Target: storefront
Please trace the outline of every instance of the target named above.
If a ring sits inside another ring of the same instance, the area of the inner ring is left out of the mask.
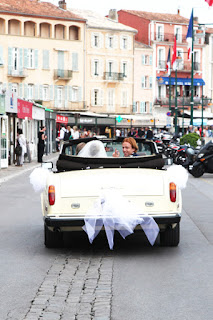
[[[0,95],[0,169],[8,167],[8,118],[6,114],[5,113],[5,97],[4,95]]]
[[[46,135],[47,135],[45,153],[47,154],[51,153],[56,152],[56,113],[51,110],[46,108],[45,111],[45,117]]]
[[[28,136],[29,140],[29,146],[31,154],[31,158],[34,159],[38,158],[37,157],[37,151],[38,133],[39,131],[41,126],[44,125],[45,121],[45,107],[42,107],[44,106],[38,104],[34,104],[32,107],[32,120],[29,124],[30,131]]]

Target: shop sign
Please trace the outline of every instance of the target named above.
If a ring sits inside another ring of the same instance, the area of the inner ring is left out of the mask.
[[[56,118],[56,122],[59,123],[67,124],[68,122],[68,117],[60,115],[57,115]]]
[[[23,100],[19,99],[18,99],[17,100],[17,112],[18,118],[23,119],[27,118],[31,120],[32,120],[32,109],[33,103]]]
[[[6,112],[11,113],[17,113],[17,93],[15,92],[6,92],[6,108],[5,106]]]
[[[4,114],[5,112],[5,96],[4,95],[0,95],[0,114]]]
[[[45,109],[39,107],[33,106],[32,111],[32,118],[35,120],[45,120]]]
[[[95,118],[80,118],[79,121],[80,124],[95,124]]]

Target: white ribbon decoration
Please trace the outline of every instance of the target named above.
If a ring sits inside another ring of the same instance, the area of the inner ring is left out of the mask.
[[[109,190],[105,190],[99,198],[94,202],[93,206],[87,213],[84,220],[85,224],[82,229],[87,233],[90,243],[92,243],[95,238],[99,233],[103,226],[104,226],[109,246],[112,251],[114,244],[114,230],[117,230],[124,239],[129,235],[133,233],[136,226],[140,224],[146,235],[151,245],[155,245],[154,244],[159,232],[159,228],[157,224],[153,218],[149,216],[142,215],[141,210],[134,205],[120,194],[117,190]]]

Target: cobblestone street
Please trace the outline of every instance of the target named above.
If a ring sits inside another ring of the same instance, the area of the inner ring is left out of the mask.
[[[43,282],[40,286],[34,299],[31,304],[29,310],[23,320],[82,320],[111,320],[112,285],[113,269],[113,256],[104,256],[82,255],[80,258],[72,254],[58,255],[48,272]]]

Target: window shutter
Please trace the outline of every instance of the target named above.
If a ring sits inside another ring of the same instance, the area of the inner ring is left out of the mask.
[[[43,69],[49,69],[49,50],[43,50]]]
[[[114,35],[113,40],[113,48],[116,49],[118,48],[118,36],[116,35]]]
[[[133,111],[135,114],[136,110],[136,102],[134,100],[133,105]]]
[[[35,49],[34,52],[35,65],[35,69],[38,69],[38,49]]]
[[[54,88],[54,96],[55,100],[54,98],[55,102],[55,107],[57,107],[57,99],[58,101],[57,92],[57,85],[55,85]]]
[[[67,107],[68,103],[68,86],[66,86],[68,85],[64,86],[64,93],[65,107]]]
[[[149,86],[151,90],[152,88],[152,76],[150,76],[149,79]]]
[[[42,100],[43,100],[43,85],[39,85],[39,99]]]
[[[18,95],[21,99],[23,96],[23,85],[21,82],[19,85],[19,91]]]
[[[12,83],[8,83],[8,88],[10,96],[12,93]]]
[[[140,102],[140,113],[141,113],[145,112],[143,111],[144,109],[143,102]]]
[[[35,85],[34,88],[34,96],[35,100],[39,100],[38,87],[38,85]]]
[[[142,76],[142,88],[145,88],[145,76]]]
[[[78,101],[81,102],[82,100],[82,88],[80,87],[78,87]]]
[[[53,96],[53,85],[50,85],[50,100],[52,101],[54,99]]]
[[[95,97],[94,90],[95,89],[91,90],[91,105],[94,106],[95,104]]]
[[[68,90],[69,92],[69,101],[72,101],[72,86],[69,86]]]
[[[150,55],[149,58],[149,64],[152,65],[152,55]]]
[[[100,92],[100,105],[103,106],[104,106],[104,90],[101,89]]]
[[[99,36],[99,41],[100,39],[99,44],[99,48],[103,48],[104,44],[104,37],[102,33],[100,33]]]
[[[94,59],[91,59],[91,76],[94,76],[95,70],[95,63]]]
[[[8,47],[8,74],[11,75],[12,73],[12,48],[10,47]]]
[[[128,50],[132,50],[132,37],[128,36],[127,39],[128,43],[127,46]]]
[[[27,84],[24,84],[24,98],[27,99],[28,97],[28,88]]]
[[[94,33],[91,33],[91,47],[94,48]]]
[[[72,55],[72,70],[74,71],[78,71],[78,53],[77,52],[73,52]]]
[[[149,112],[152,113],[153,103],[151,101],[149,104]]]
[[[19,48],[19,70],[20,74],[23,74],[23,49],[21,48]]]
[[[24,48],[24,68],[28,68],[28,49],[26,48]]]
[[[142,55],[142,65],[145,65],[145,55]]]
[[[0,46],[0,65],[3,65],[4,64],[3,57],[3,48],[4,47]]]
[[[105,37],[105,48],[108,49],[109,47],[109,34],[106,34]]]

